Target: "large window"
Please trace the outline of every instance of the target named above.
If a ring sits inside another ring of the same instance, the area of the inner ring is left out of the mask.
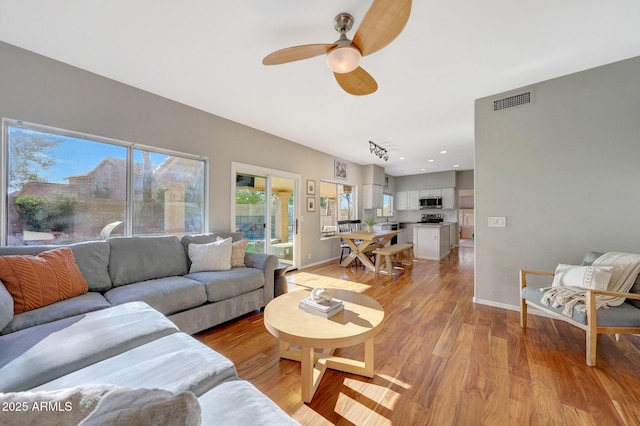
[[[338,220],[347,220],[356,219],[355,212],[356,195],[354,186],[320,181],[320,213],[321,237],[325,238],[333,236],[337,231],[337,224]]]
[[[3,126],[3,157],[7,159],[3,164],[3,211],[2,242],[9,245],[40,244],[65,244],[73,242],[105,238],[115,235],[145,235],[202,232],[204,228],[204,214],[206,159],[103,139],[97,137],[6,120]]]

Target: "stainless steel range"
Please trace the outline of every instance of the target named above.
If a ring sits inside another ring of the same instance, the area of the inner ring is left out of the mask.
[[[421,220],[417,223],[442,223],[444,220],[444,215],[442,214],[422,214]]]

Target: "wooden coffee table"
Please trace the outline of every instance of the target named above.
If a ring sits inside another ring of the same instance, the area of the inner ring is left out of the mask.
[[[307,403],[311,401],[327,368],[368,377],[374,377],[374,338],[381,329],[385,311],[378,302],[368,296],[352,291],[328,288],[332,297],[343,300],[344,310],[328,319],[323,318],[298,309],[298,303],[302,298],[309,297],[310,291],[304,290],[291,292],[280,296],[269,302],[264,311],[264,324],[268,331],[280,340],[280,357],[301,362],[301,380],[302,400]],[[336,348],[347,347],[365,343],[364,362],[332,355]],[[315,349],[323,349],[316,353]]]

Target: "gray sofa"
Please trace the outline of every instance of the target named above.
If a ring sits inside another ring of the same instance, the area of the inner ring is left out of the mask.
[[[247,252],[245,256],[246,267],[234,268],[228,271],[188,273],[190,265],[188,254],[188,244],[202,244],[215,241],[217,237],[232,237],[235,242],[242,238],[242,233],[211,233],[202,235],[138,237],[117,237],[102,241],[94,241],[67,245],[72,249],[77,263],[88,284],[89,292],[85,294],[13,316],[13,311],[7,308],[0,311],[0,315],[11,315],[12,319],[7,326],[0,329],[0,335],[9,333],[40,324],[133,301],[143,301],[167,316],[183,332],[192,334],[222,323],[263,307],[274,297],[274,271],[278,264],[278,258],[269,254]],[[0,255],[34,255],[60,246],[28,246],[0,247]],[[6,291],[0,282],[0,307],[3,303],[1,297]]]
[[[251,384],[239,378],[232,362],[185,333],[179,331],[175,324],[144,302],[131,302],[38,325],[0,336],[0,403],[10,401],[21,404],[25,401],[38,402],[39,395],[33,392],[69,390],[82,386],[95,387],[109,385],[124,389],[151,391],[160,389],[175,393],[188,392],[197,398],[199,411],[197,415],[203,425],[283,425],[298,424]],[[66,424],[65,409],[53,412],[43,411],[40,419],[33,424]],[[25,424],[21,415],[26,416],[30,410],[25,413],[13,412],[5,424]],[[80,409],[78,401],[67,401],[71,412]]]
[[[275,425],[298,424],[251,384],[239,378],[232,362],[189,335],[264,306],[273,296],[273,272],[277,264],[276,256],[246,253],[245,268],[234,268],[230,271],[189,273],[187,249],[189,243],[205,243],[216,239],[217,233],[197,236],[171,237],[118,238],[70,245],[77,263],[89,286],[88,293],[13,316],[13,300],[4,286],[0,284],[0,401],[16,401],[46,392],[75,389],[79,386],[114,386],[124,389],[147,390],[160,389],[175,393],[187,392],[197,399],[201,424],[238,424]],[[0,255],[21,254],[37,254],[53,246],[0,247]],[[42,414],[65,425],[64,412]],[[20,413],[13,413],[13,420],[21,422]],[[238,239],[241,234],[220,234]]]

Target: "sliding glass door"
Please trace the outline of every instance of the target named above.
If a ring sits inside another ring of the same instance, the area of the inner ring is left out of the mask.
[[[243,233],[244,238],[249,239],[248,251],[270,253],[276,255],[280,262],[297,268],[296,249],[298,245],[297,219],[298,203],[297,190],[300,180],[298,176],[279,171],[265,169],[246,165],[234,164],[234,173],[235,181],[234,194],[235,198],[233,219],[235,231]]]

